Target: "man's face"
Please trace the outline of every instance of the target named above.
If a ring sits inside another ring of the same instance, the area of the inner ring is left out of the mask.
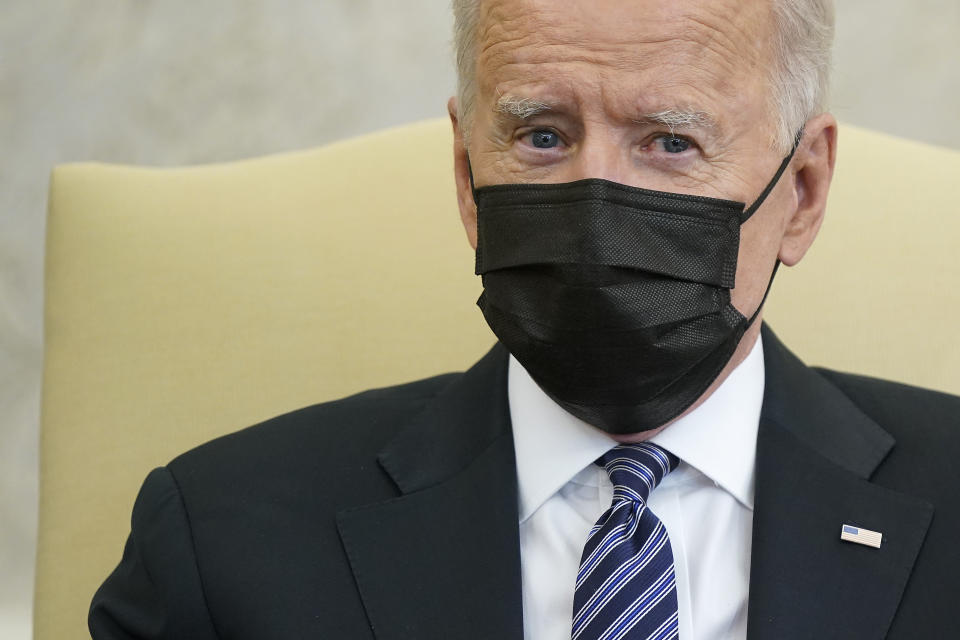
[[[646,188],[753,202],[773,176],[782,158],[771,146],[773,125],[768,84],[773,25],[769,2],[762,0],[697,0],[679,3],[666,0],[490,0],[484,2],[478,39],[477,96],[472,122],[461,124],[471,132],[469,155],[477,185],[525,182],[555,183],[595,177]],[[787,220],[776,212],[786,210],[796,199],[789,172],[761,210],[743,228],[734,305],[748,317],[759,304],[777,256]],[[468,235],[474,245],[476,220],[465,214]]]
[[[482,5],[477,52],[477,96],[470,122],[457,122],[455,103],[450,103],[457,141],[455,152],[461,213],[471,244],[476,247],[476,215],[467,172],[467,152],[477,187],[502,183],[557,183],[595,177],[650,189],[753,202],[775,174],[783,155],[772,147],[773,118],[768,84],[773,22],[769,0],[591,0],[486,0]],[[828,115],[808,124],[808,137],[788,171],[760,210],[743,226],[733,303],[748,318],[760,304],[778,255],[788,266],[799,260],[815,236],[823,211],[834,159],[835,121]],[[749,350],[759,329],[759,321],[740,345],[746,350],[730,362],[733,367]],[[463,133],[470,132],[469,151],[463,144]]]

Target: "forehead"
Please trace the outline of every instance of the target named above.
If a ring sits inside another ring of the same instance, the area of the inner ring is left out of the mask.
[[[481,93],[496,96],[522,89],[557,99],[583,100],[585,94],[602,95],[604,100],[623,100],[656,103],[669,96],[669,102],[685,101],[690,103],[725,102],[730,110],[740,109],[764,76],[773,26],[768,0],[494,0],[483,1],[478,38],[477,70]]]

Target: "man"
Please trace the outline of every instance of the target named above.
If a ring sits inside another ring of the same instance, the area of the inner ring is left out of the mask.
[[[837,124],[823,108],[833,18],[827,0],[459,0],[455,2],[460,89],[451,106],[460,212],[485,283],[481,309],[501,343],[470,370],[304,409],[202,446],[150,474],[134,507],[132,531],[122,562],[94,597],[89,622],[94,638],[744,638],[944,638],[958,635],[951,605],[960,586],[956,461],[958,399],[904,386],[804,367],[761,323],[762,305],[779,263],[797,264],[813,241],[822,220],[836,152]]]

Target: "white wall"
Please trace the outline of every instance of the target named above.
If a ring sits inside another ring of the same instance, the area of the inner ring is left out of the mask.
[[[0,0],[0,367],[0,638],[28,638],[36,507],[36,453],[41,347],[41,305],[44,214],[47,176],[51,165],[75,159],[163,165],[209,162],[309,146],[390,125],[443,114],[454,83],[449,53],[450,18],[446,0],[207,0],[203,3],[184,0]],[[836,52],[835,113],[849,122],[960,149],[960,4],[955,0],[838,0],[838,34]]]
[[[855,124],[938,145],[960,149],[960,0],[835,0],[837,11],[837,30],[832,108],[839,118]]]

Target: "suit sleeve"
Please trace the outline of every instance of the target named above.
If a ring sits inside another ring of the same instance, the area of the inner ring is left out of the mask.
[[[166,468],[157,468],[147,476],[134,505],[130,533],[120,563],[95,594],[90,608],[88,623],[93,640],[166,640],[189,638],[199,640],[215,640],[217,636],[204,596],[188,518],[180,492],[172,475]]]

